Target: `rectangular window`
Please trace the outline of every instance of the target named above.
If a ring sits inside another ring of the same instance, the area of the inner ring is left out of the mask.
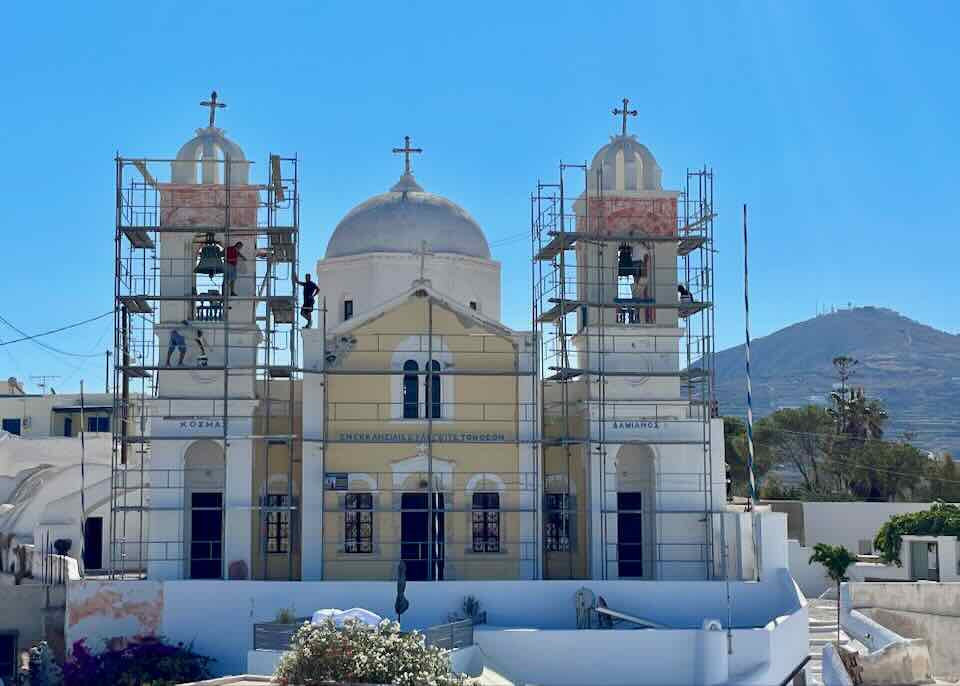
[[[346,321],[352,318],[354,313],[354,304],[352,300],[344,300],[343,305],[343,320]]]
[[[567,552],[571,551],[570,538],[570,496],[566,494],[555,494],[547,493],[545,497],[545,532],[544,539],[546,552]]]
[[[371,493],[347,493],[345,499],[345,553],[373,553],[372,541],[373,525],[373,501]]]
[[[110,430],[109,417],[87,416],[87,432],[109,432]]]
[[[6,419],[6,418],[2,420],[2,430],[11,434],[20,435],[21,433],[21,418],[14,418]]]
[[[287,554],[290,550],[290,510],[267,510],[264,517],[265,525],[266,553],[271,554]],[[270,508],[284,508],[289,506],[289,497],[285,494],[272,494],[264,497],[264,506]]]
[[[498,493],[489,493],[479,492],[472,495],[472,534],[473,552],[500,552],[500,502]]]

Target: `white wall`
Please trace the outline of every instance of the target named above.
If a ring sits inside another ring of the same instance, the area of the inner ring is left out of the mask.
[[[842,545],[855,554],[859,551],[859,541],[864,540],[872,541],[881,527],[892,516],[907,513],[930,510],[931,503],[833,502],[803,502],[804,522],[804,544],[812,549],[817,543],[828,543],[832,545]]]
[[[81,582],[70,586],[68,609],[68,639],[89,636],[95,642],[115,636],[130,636],[151,631],[161,633],[173,641],[193,642],[197,652],[217,658],[215,669],[220,674],[244,672],[248,652],[252,647],[252,623],[272,620],[279,609],[293,607],[296,614],[304,616],[324,607],[364,607],[385,616],[393,616],[394,582],[309,582],[185,581],[162,582],[123,581]],[[727,624],[726,583],[716,582],[570,581],[454,582],[412,582],[406,587],[410,608],[403,618],[403,628],[422,628],[447,621],[448,614],[459,609],[466,594],[478,598],[491,624],[515,628],[575,629],[576,616],[574,601],[576,591],[585,586],[605,598],[609,606],[678,629],[700,629],[704,617],[716,618]],[[798,613],[801,604],[787,571],[782,570],[759,583],[730,583],[734,627],[762,629],[773,618]]]

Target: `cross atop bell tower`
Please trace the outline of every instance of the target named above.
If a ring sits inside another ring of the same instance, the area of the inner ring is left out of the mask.
[[[226,104],[217,101],[218,95],[215,90],[211,92],[210,101],[201,101],[200,105],[209,108],[209,127],[213,128],[215,124],[215,120],[216,110],[226,108]]]
[[[412,148],[410,144],[411,140],[410,136],[405,136],[404,139],[405,143],[403,148],[393,148],[392,153],[404,153],[405,163],[404,175],[411,175],[410,155],[413,153],[418,154],[423,152],[423,149],[419,148]]]
[[[636,109],[632,110],[628,110],[629,98],[624,97],[622,100],[623,108],[614,108],[611,113],[615,116],[622,116],[622,125],[621,136],[625,138],[627,129],[627,116],[638,117],[638,112]]]

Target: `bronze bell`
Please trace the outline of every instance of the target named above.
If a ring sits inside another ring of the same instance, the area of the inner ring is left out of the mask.
[[[216,244],[211,237],[208,237],[205,243],[201,248],[197,265],[193,271],[198,274],[205,274],[209,277],[213,277],[216,274],[222,274],[224,270],[223,250]]]

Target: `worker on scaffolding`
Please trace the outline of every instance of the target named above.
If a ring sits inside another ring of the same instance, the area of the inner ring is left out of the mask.
[[[194,342],[197,346],[199,350],[199,354],[197,356],[197,365],[200,367],[204,367],[208,366],[208,358],[202,329],[192,327],[185,319],[181,324],[186,327],[190,328],[194,333]]]
[[[294,275],[294,283],[303,288],[303,298],[300,312],[302,317],[306,320],[305,328],[309,329],[312,325],[312,311],[314,307],[316,293],[320,290],[317,286],[311,279],[311,274],[307,273],[304,281],[300,281],[296,275]]]
[[[178,366],[182,366],[186,352],[186,339],[176,327],[170,331],[169,338],[168,348],[165,365],[169,367],[172,355],[175,349],[179,351],[179,355]]]
[[[178,366],[182,366],[186,352],[187,346],[186,337],[180,332],[179,327],[171,330],[169,340],[166,362],[166,366],[170,366],[171,358],[174,350],[179,350]],[[186,320],[180,322],[181,327],[193,331],[193,340],[199,350],[199,354],[197,357],[197,364],[201,367],[206,367],[208,363],[207,353],[203,333],[201,329],[192,327]]]
[[[246,257],[242,254],[241,249],[243,245],[242,241],[237,241],[234,245],[225,247],[225,256],[223,291],[225,296],[229,285],[230,296],[237,296],[235,290],[235,286],[237,278],[238,264],[239,260],[246,261]]]

